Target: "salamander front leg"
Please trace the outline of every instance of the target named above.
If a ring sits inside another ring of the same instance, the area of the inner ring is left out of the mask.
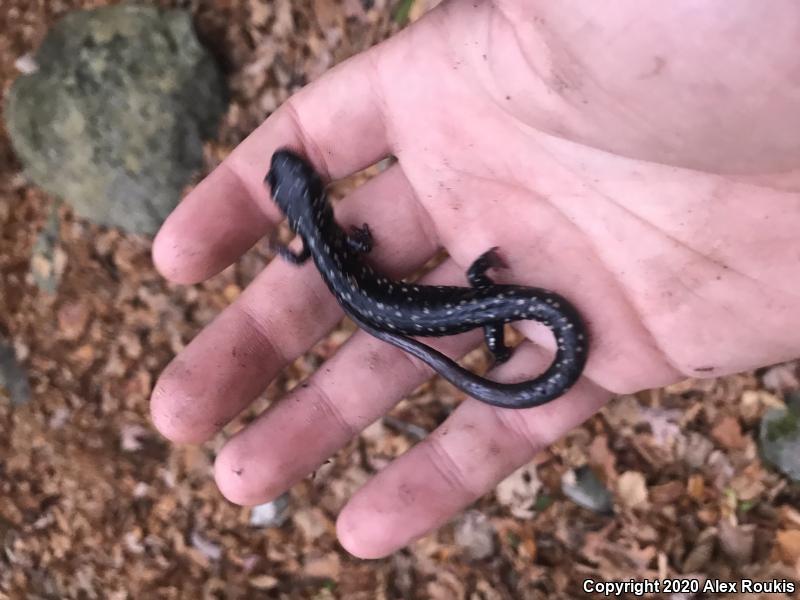
[[[275,246],[276,253],[288,262],[297,265],[302,264],[310,258],[311,254],[309,249],[303,241],[302,250],[297,254],[286,246],[281,244]]]
[[[362,227],[352,226],[350,235],[347,236],[347,243],[352,250],[359,253],[369,253],[374,245],[374,242],[371,231],[365,222]]]
[[[485,273],[491,268],[504,268],[507,266],[497,252],[498,247],[493,247],[482,254],[472,263],[467,272],[467,279],[472,287],[486,287],[495,284]]]

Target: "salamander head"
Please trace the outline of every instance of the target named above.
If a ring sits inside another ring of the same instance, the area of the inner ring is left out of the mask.
[[[329,213],[323,182],[308,161],[289,149],[283,148],[276,151],[272,156],[270,169],[265,179],[271,191],[272,196],[277,205],[286,216],[292,229],[296,231],[300,223],[317,220],[321,214]]]

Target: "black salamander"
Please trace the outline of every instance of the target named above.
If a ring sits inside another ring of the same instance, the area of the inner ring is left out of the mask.
[[[589,341],[582,319],[574,307],[558,294],[539,288],[496,284],[485,274],[489,268],[503,266],[495,248],[486,251],[473,262],[466,274],[471,287],[418,285],[389,279],[377,273],[361,259],[372,248],[372,238],[368,226],[356,227],[348,234],[336,222],[321,179],[308,162],[290,150],[282,149],[274,153],[266,180],[274,200],[287,218],[289,226],[303,241],[302,249],[298,254],[282,246],[277,249],[282,258],[299,265],[311,257],[328,287],[349,317],[361,328],[376,337],[400,348],[423,361],[466,394],[489,404],[506,408],[526,408],[541,405],[563,395],[579,378],[586,362]],[[539,321],[551,329],[558,344],[555,358],[547,370],[534,379],[517,383],[497,383],[473,374],[446,356],[410,336],[447,336],[483,327],[487,345],[497,364],[508,359],[512,351],[504,343],[504,323],[527,319]]]

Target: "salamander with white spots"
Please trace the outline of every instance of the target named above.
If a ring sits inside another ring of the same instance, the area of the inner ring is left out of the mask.
[[[266,179],[275,202],[286,216],[290,227],[302,239],[303,249],[297,254],[283,246],[278,248],[279,254],[296,265],[312,258],[323,279],[346,313],[357,325],[372,335],[396,346],[425,362],[438,373],[468,395],[495,406],[507,408],[526,408],[541,405],[563,395],[579,378],[586,362],[589,342],[585,326],[577,310],[560,295],[540,288],[495,283],[486,275],[487,269],[503,265],[495,248],[482,253],[466,271],[470,287],[420,285],[389,279],[374,271],[361,257],[372,248],[372,236],[367,224],[348,233],[336,223],[322,180],[306,160],[287,148],[274,152]],[[556,356],[544,373],[531,380],[515,383],[497,383],[474,374],[446,356],[412,337],[435,337],[451,335],[482,327],[487,345],[497,364],[506,361],[512,352],[504,343],[504,324],[527,319],[539,321],[551,329],[556,341]]]

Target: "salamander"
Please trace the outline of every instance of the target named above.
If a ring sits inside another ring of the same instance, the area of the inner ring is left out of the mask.
[[[543,404],[563,395],[580,377],[587,359],[589,341],[586,328],[577,310],[562,296],[542,288],[494,283],[486,273],[490,268],[504,266],[497,248],[491,248],[476,258],[467,271],[468,287],[422,285],[383,277],[364,261],[364,255],[371,250],[374,241],[368,225],[352,228],[349,233],[337,223],[322,180],[307,160],[285,147],[274,152],[265,181],[275,202],[285,216],[292,231],[302,239],[302,250],[294,252],[285,246],[277,246],[278,254],[292,263],[301,264],[311,258],[327,286],[345,312],[359,327],[375,337],[398,347],[426,363],[435,371],[469,396],[498,407],[509,408],[527,408]],[[443,354],[412,337],[437,337],[451,335],[482,327],[486,343],[497,365],[510,357],[511,349],[504,344],[504,324],[525,319],[533,319],[546,325],[556,338],[556,352],[553,361],[543,373],[533,379],[516,383],[498,383],[474,374]]]

